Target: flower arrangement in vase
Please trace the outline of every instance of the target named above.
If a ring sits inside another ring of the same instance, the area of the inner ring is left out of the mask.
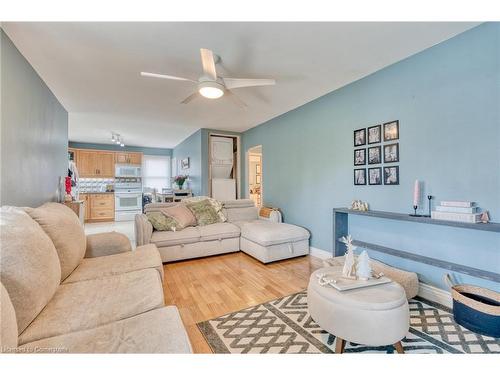
[[[178,175],[173,178],[173,182],[175,182],[180,190],[182,190],[185,182],[188,178],[190,176],[186,175]]]

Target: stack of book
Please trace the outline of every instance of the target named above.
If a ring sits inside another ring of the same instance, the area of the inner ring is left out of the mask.
[[[480,222],[481,213],[478,212],[478,208],[475,204],[475,202],[463,201],[441,201],[439,206],[436,206],[435,211],[432,211],[431,218],[439,220],[443,220],[463,222],[470,223],[476,223]]]

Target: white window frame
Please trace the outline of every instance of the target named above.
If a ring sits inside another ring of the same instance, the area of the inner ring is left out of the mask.
[[[157,180],[162,179],[166,182],[165,188],[171,188],[171,176],[172,178],[171,169],[171,157],[167,155],[143,155],[143,161],[142,165],[143,175],[142,177],[143,181],[143,187],[151,188],[152,187],[147,185],[148,179]],[[166,168],[165,175],[151,175],[147,176],[146,173],[148,172],[146,168],[146,161],[155,159],[160,159],[165,160],[165,166]],[[161,193],[161,190],[157,191],[159,193]]]

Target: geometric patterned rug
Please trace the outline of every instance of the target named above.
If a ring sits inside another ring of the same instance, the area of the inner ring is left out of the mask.
[[[308,312],[306,291],[301,292],[203,322],[196,324],[214,353],[335,353],[335,337],[320,328],[312,319]],[[409,332],[402,342],[405,353],[500,353],[500,339],[480,335],[472,332],[454,322],[452,312],[445,306],[417,297],[409,300],[410,316],[410,327]],[[344,353],[394,353],[394,346],[376,347],[347,343]]]

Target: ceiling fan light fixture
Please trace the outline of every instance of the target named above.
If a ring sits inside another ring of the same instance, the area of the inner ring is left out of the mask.
[[[224,95],[224,91],[223,86],[218,83],[214,82],[204,82],[199,85],[198,90],[200,94],[201,95],[206,98],[211,99],[216,99],[221,97]]]

